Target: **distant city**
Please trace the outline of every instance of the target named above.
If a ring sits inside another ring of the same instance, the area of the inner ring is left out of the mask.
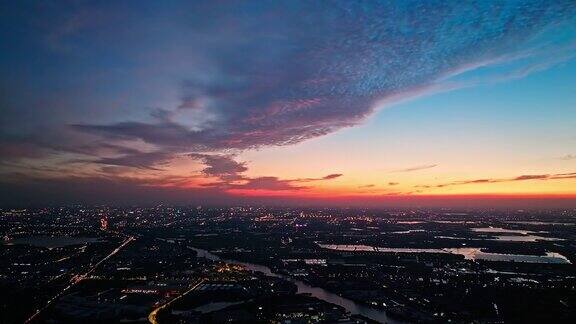
[[[576,316],[576,210],[525,211],[422,209],[386,210],[312,208],[216,207],[181,207],[127,208],[74,206],[1,210],[0,228],[3,239],[0,254],[0,323],[449,323],[570,323]]]

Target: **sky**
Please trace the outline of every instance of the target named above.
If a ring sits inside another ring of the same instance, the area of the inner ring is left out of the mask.
[[[576,2],[570,0],[496,1],[259,1],[12,1],[0,3],[0,206],[82,203],[136,204],[155,203],[200,204],[250,203],[337,206],[505,206],[576,207]]]

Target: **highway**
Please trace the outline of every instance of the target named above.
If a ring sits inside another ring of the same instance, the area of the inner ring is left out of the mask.
[[[47,302],[43,307],[39,309],[24,322],[29,323],[36,319],[41,313],[45,310],[54,302],[63,295],[71,288],[95,271],[98,266],[116,254],[132,241],[135,239],[133,236],[128,236],[123,242],[123,243],[102,259],[88,269],[85,273],[81,275],[77,275],[73,276],[70,280],[70,284],[68,285],[61,291],[56,295],[47,301]]]
[[[156,308],[150,313],[148,317],[148,321],[153,324],[158,324],[157,317],[158,313],[162,310],[183,297],[195,289],[205,281],[204,279],[201,279],[191,285],[191,287],[183,293],[171,300]]]

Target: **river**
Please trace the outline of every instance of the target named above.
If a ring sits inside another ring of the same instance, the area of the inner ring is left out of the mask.
[[[382,323],[399,324],[400,322],[390,318],[386,315],[385,311],[372,308],[355,302],[349,299],[345,298],[321,288],[312,286],[302,281],[286,276],[272,272],[270,268],[262,265],[221,258],[217,255],[213,254],[206,250],[193,247],[188,247],[191,249],[196,251],[199,257],[201,257],[215,261],[221,261],[243,265],[242,266],[249,270],[265,274],[269,276],[282,278],[294,283],[297,287],[297,293],[309,294],[319,299],[342,307],[352,314],[358,314],[379,322]]]

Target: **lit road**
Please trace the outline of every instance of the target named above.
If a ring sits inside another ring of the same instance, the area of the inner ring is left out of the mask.
[[[204,279],[202,279],[196,282],[197,283],[192,284],[190,288],[180,295],[160,306],[156,308],[150,313],[148,317],[148,321],[153,324],[158,324],[157,317],[158,313],[162,310],[183,297],[195,289],[204,282]]]
[[[61,291],[56,295],[47,301],[46,305],[38,310],[24,322],[29,323],[36,319],[41,313],[45,310],[54,302],[64,294],[71,288],[95,271],[98,266],[116,254],[132,241],[134,240],[134,236],[128,236],[126,240],[109,254],[88,269],[88,271],[81,275],[73,276],[70,280],[70,284],[68,285]]]

